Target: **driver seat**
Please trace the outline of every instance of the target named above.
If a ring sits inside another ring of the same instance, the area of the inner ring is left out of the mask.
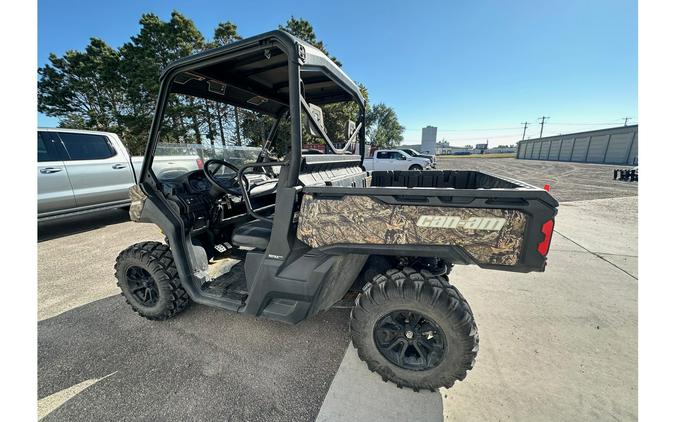
[[[265,250],[269,243],[272,230],[272,224],[265,221],[258,220],[254,220],[238,226],[233,230],[231,240],[234,245],[238,246],[251,247],[255,249]]]

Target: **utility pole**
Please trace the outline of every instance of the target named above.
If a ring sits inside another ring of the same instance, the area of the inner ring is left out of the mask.
[[[543,132],[544,123],[546,119],[550,119],[550,117],[548,116],[543,116],[538,119],[539,120],[540,120],[541,127],[540,134],[540,138],[542,138]]]
[[[628,120],[632,120],[632,118],[630,117],[624,117],[624,126],[628,126],[627,125]]]
[[[525,138],[526,132],[529,122],[524,122],[520,123],[525,126],[524,127],[522,139],[523,141]]]

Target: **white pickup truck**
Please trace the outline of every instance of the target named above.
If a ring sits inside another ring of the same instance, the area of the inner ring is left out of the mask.
[[[394,170],[425,170],[431,168],[431,162],[428,158],[414,157],[403,151],[392,149],[390,150],[378,150],[374,152],[373,157],[364,159],[363,164],[367,171]]]
[[[135,184],[143,163],[144,157],[131,157],[117,135],[113,133],[59,128],[38,128],[38,221],[69,215],[86,213],[111,208],[126,207],[130,202],[127,189]],[[172,173],[180,174],[201,168],[203,164],[202,159],[197,155],[158,155],[154,158],[153,170],[159,179],[171,177]]]

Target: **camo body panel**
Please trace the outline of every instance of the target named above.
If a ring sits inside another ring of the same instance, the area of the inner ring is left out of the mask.
[[[129,188],[129,197],[131,201],[129,212],[130,217],[131,221],[135,221],[136,222],[140,221],[141,213],[143,209],[144,203],[147,197],[141,190],[139,185],[134,185]]]
[[[527,217],[522,211],[502,209],[394,205],[382,202],[366,196],[347,195],[339,199],[318,199],[310,194],[305,194],[301,206],[297,234],[297,238],[314,248],[340,244],[445,245],[460,246],[478,262],[482,264],[505,265],[511,266],[517,264],[522,250]],[[421,227],[416,224],[422,215],[445,216],[456,216],[464,220],[472,217],[491,218],[504,218],[506,221],[501,229],[492,231],[463,228],[447,228]]]

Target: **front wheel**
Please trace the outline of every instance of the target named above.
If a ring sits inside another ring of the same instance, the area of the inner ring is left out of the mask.
[[[366,362],[370,370],[376,372],[386,381],[393,381],[397,386],[411,388],[415,391],[422,389],[434,390],[440,387],[450,388],[455,381],[464,379],[468,370],[472,369],[478,350],[478,336],[477,329],[471,310],[465,300],[452,285],[426,271],[419,272],[411,268],[390,270],[375,277],[371,283],[367,284],[356,300],[351,316],[350,326],[351,336],[360,358]]]
[[[190,303],[189,297],[181,285],[170,249],[167,245],[157,242],[143,242],[131,246],[120,253],[117,259],[115,267],[115,274],[118,281],[117,284],[126,300],[139,315],[151,320],[164,320],[172,317],[184,310]]]
[[[411,166],[410,166],[409,170],[414,171],[421,171],[423,170],[422,166],[416,164]]]

